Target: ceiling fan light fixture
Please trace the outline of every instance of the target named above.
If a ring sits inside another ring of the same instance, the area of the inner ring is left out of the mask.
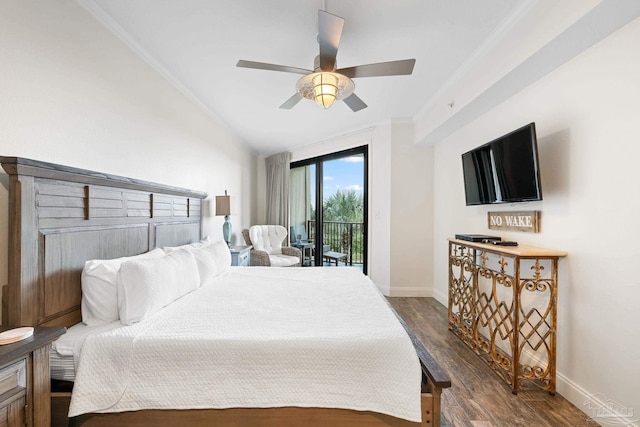
[[[324,108],[328,108],[337,100],[341,100],[352,94],[355,89],[355,85],[351,79],[339,73],[321,71],[306,75],[299,79],[296,86],[297,92],[304,98],[315,101],[319,105]]]
[[[338,91],[338,78],[334,75],[330,73],[317,73],[312,80],[314,86],[313,90],[314,94],[314,99],[317,104],[326,109],[330,107],[335,102]]]
[[[325,109],[330,107],[337,100],[344,100],[345,104],[354,112],[367,108],[367,104],[354,93],[355,85],[351,78],[404,75],[411,75],[416,61],[412,59],[375,63],[342,68],[337,68],[336,58],[342,34],[344,19],[323,10],[318,10],[318,33],[319,55],[315,57],[313,71],[296,67],[251,61],[240,60],[235,66],[239,67],[278,71],[305,75],[296,84],[296,93],[283,103],[279,108],[288,110],[294,107],[303,98],[312,100]]]

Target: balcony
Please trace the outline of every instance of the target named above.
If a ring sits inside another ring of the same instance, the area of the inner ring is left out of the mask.
[[[364,222],[348,222],[326,221],[323,223],[324,233],[322,241],[323,245],[329,245],[329,251],[339,252],[348,255],[345,259],[345,264],[351,266],[362,266],[364,263]],[[315,238],[315,221],[309,219],[306,223],[307,233],[312,242]]]

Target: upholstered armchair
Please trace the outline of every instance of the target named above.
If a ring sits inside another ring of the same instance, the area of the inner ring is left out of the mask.
[[[287,232],[285,228],[279,225],[256,225],[242,231],[243,236],[247,244],[253,246],[250,252],[250,266],[268,266],[291,267],[301,266],[302,253],[299,249],[282,245],[287,237]]]

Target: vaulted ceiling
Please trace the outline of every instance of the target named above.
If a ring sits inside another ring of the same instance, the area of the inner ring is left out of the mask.
[[[413,119],[452,83],[452,77],[493,40],[505,25],[526,12],[534,0],[329,0],[78,0],[87,10],[211,116],[242,138],[255,152],[266,155],[360,130],[390,119]],[[355,92],[369,107],[355,113],[340,101],[325,111],[311,101],[303,100],[290,111],[278,107],[294,93],[299,74],[239,68],[235,64],[241,59],[312,69],[314,58],[318,53],[318,9],[324,9],[345,19],[337,60],[339,68],[364,64],[414,58],[417,62],[411,76],[370,77],[354,79],[356,86]]]

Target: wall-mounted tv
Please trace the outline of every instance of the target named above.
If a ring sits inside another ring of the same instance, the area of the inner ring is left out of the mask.
[[[539,166],[535,123],[531,123],[470,151],[462,155],[466,202],[467,205],[475,205],[532,201],[542,200],[542,194],[539,173]]]

